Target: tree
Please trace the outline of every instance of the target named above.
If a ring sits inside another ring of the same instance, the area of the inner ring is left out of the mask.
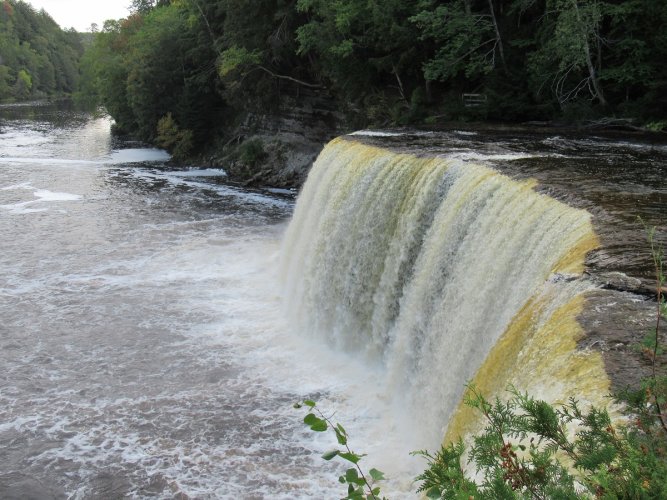
[[[20,99],[24,99],[29,97],[32,89],[32,78],[28,71],[22,69],[18,72],[14,90],[14,96]]]
[[[5,0],[0,11],[0,63],[10,68],[9,74],[5,75],[5,82],[14,88],[14,98],[23,99],[61,94],[70,94],[76,90],[79,82],[78,65],[83,49],[79,35],[74,30],[63,31],[45,11],[36,11],[26,2]],[[25,74],[19,74],[19,70],[24,70]],[[4,93],[3,98],[9,97]]]
[[[171,3],[170,0],[132,0],[129,8],[131,12],[136,13],[142,14],[146,14],[156,7],[163,6],[167,6]]]
[[[193,135],[188,141],[200,145],[211,134],[222,106],[222,101],[216,91],[215,53],[201,26],[199,17],[187,1],[177,2],[160,2],[144,13],[137,12],[120,21],[107,21],[83,59],[82,72],[91,84],[86,84],[86,90],[89,98],[97,97],[115,119],[120,129],[134,134],[143,140],[156,141],[159,120],[169,114],[182,130]]]
[[[416,12],[418,2],[414,0],[403,1],[399,0],[379,1],[345,0],[330,2],[325,0],[298,0],[297,8],[308,16],[308,20],[296,30],[299,45],[298,52],[309,58],[316,74],[338,92],[353,108],[359,105],[370,107],[379,105],[386,110],[398,104],[405,110],[409,110],[414,92],[426,94],[420,65],[423,60],[422,52],[415,42],[419,38],[417,26],[405,21]],[[387,106],[386,99],[394,101]]]
[[[13,79],[11,75],[11,71],[8,66],[0,65],[0,100],[8,99],[11,95],[11,83]]]
[[[600,1],[596,0],[547,0],[546,5],[547,10],[538,38],[538,48],[527,57],[537,95],[541,94],[544,88],[548,86],[561,108],[582,95],[587,95],[604,107],[607,103],[603,90],[599,74],[602,50],[600,30],[602,13]]]
[[[477,78],[491,72],[496,66],[496,54],[501,52],[502,43],[498,30],[494,26],[493,17],[485,11],[473,11],[471,0],[457,0],[443,5],[438,5],[435,1],[425,2],[420,12],[410,19],[421,29],[421,40],[431,40],[437,47],[435,56],[424,64],[424,74],[427,79],[445,81],[450,80],[462,74],[469,80]]]

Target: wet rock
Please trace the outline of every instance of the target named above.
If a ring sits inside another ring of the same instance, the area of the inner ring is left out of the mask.
[[[242,123],[235,129],[229,132],[225,143],[217,146],[211,155],[207,153],[209,166],[224,167],[231,180],[247,186],[268,186],[284,188],[297,188],[302,185],[312,164],[325,144],[343,131],[345,119],[338,109],[335,100],[325,93],[301,88],[297,86],[289,86],[283,89],[279,108],[269,113],[247,112]],[[263,154],[257,158],[245,154],[249,144],[261,143]]]
[[[621,272],[611,271],[613,272],[601,272],[590,276],[591,281],[592,281],[602,288],[606,289],[631,292],[636,293],[640,293],[644,291],[642,280],[627,275]]]
[[[579,348],[598,350],[603,354],[606,370],[611,379],[613,392],[629,387],[637,388],[641,380],[651,374],[651,360],[643,354],[640,346],[642,341],[655,325],[655,303],[640,295],[628,292],[609,289],[600,289],[587,293],[586,298],[586,306],[578,319],[585,332],[585,336],[579,342]],[[666,359],[661,359],[659,363],[666,367]]]

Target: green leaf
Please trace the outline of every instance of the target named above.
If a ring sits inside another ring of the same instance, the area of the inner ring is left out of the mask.
[[[218,62],[218,72],[221,77],[225,77],[232,71],[242,66],[255,65],[261,62],[260,51],[250,51],[244,47],[233,46],[221,53]]]
[[[314,401],[310,400],[305,400],[304,399],[303,404],[311,408],[315,407],[316,405],[316,403]]]
[[[315,415],[311,413],[307,414],[303,420],[305,424],[310,426],[311,430],[318,432],[322,432],[327,430],[328,426],[326,422]]]
[[[335,433],[337,438],[338,443],[342,445],[346,445],[347,443],[347,438],[344,434],[340,432],[338,428],[334,428]]]
[[[293,408],[298,409],[302,408],[302,405],[301,404],[297,402],[298,403],[294,403]]]
[[[338,479],[340,483],[345,484],[346,482],[345,477],[341,475]]]
[[[361,458],[362,457],[354,453],[350,452],[351,453],[340,453],[339,456],[344,459],[355,464],[357,464],[360,460]]]
[[[328,427],[327,423],[323,420],[321,420],[316,423],[312,425],[311,426],[311,430],[315,431],[316,432],[322,432],[326,431]]]
[[[322,455],[322,457],[323,459],[328,461],[332,459],[337,456],[340,452],[339,450],[335,449],[333,450],[331,450]]]
[[[384,473],[374,468],[371,468],[369,472],[370,476],[376,481],[384,480],[385,478]]]
[[[347,469],[345,474],[345,478],[348,483],[355,483],[356,485],[356,481],[360,478],[359,477],[357,469],[353,468],[348,468],[350,469]]]
[[[303,422],[308,425],[312,425],[318,421],[320,420],[317,416],[312,413],[309,413],[304,417]]]
[[[364,488],[360,486],[354,490],[349,496],[349,498],[353,500],[358,500],[356,499],[362,500],[366,498],[364,494]]]

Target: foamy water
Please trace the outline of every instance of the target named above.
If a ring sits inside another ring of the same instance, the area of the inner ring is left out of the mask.
[[[276,279],[281,238],[294,202],[276,193],[244,190],[220,183],[225,166],[208,172],[164,166],[165,153],[111,143],[107,119],[53,120],[47,109],[36,121],[4,119],[0,139],[0,315],[0,358],[3,368],[0,378],[0,497],[73,498],[171,498],[180,494],[194,498],[337,498],[345,493],[336,478],[342,466],[325,462],[319,456],[336,444],[334,436],[312,434],[301,422],[304,413],[291,408],[295,401],[313,397],[349,430],[353,447],[370,455],[364,461],[392,477],[384,491],[395,498],[406,498],[414,488],[410,481],[422,463],[408,455],[412,443],[398,412],[393,412],[374,368],[295,334],[283,317],[281,292]]]

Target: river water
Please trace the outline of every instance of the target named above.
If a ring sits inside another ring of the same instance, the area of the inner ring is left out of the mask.
[[[515,179],[535,179],[538,183],[536,190],[592,214],[595,229],[601,241],[601,248],[589,255],[587,266],[594,272],[618,272],[640,279],[645,293],[653,291],[655,277],[644,225],[656,228],[655,241],[663,246],[667,245],[667,145],[664,134],[648,135],[624,131],[579,131],[548,128],[471,125],[465,129],[434,132],[354,133],[364,142],[421,156],[441,156],[458,161],[490,164],[496,170]]]
[[[307,431],[293,402],[313,398],[347,428],[353,449],[368,454],[363,463],[383,470],[390,479],[382,489],[388,498],[416,498],[413,479],[424,464],[408,452],[425,446],[437,448],[442,429],[423,416],[438,398],[417,406],[392,380],[381,360],[361,359],[336,351],[286,320],[282,280],[287,272],[298,274],[296,282],[315,279],[296,264],[280,270],[288,245],[281,241],[295,205],[292,193],[242,189],[226,182],[223,169],[200,170],[168,163],[165,152],[112,138],[110,119],[52,105],[0,106],[0,498],[206,498],[339,498],[345,491],[336,480],[344,465],[322,461],[320,455],[336,445],[334,436]],[[443,133],[365,133],[359,140],[402,151],[453,158],[462,173],[466,162],[484,162],[514,178],[537,178],[539,190],[593,214],[593,224],[604,246],[588,259],[593,274],[626,273],[650,287],[650,259],[637,215],[658,228],[660,241],[664,241],[667,225],[666,146],[638,141],[567,136],[551,131],[534,134],[462,130]],[[326,269],[332,282],[346,281],[351,269]],[[349,233],[335,243],[350,254]],[[312,307],[316,314],[337,305],[319,302]],[[426,310],[418,303],[412,312],[420,321]],[[492,267],[495,249],[484,248]],[[596,325],[604,314],[598,312],[589,322]],[[466,380],[449,380],[459,390]],[[618,303],[605,294],[601,303]],[[322,291],[333,284],[315,283]]]
[[[335,477],[341,468],[323,461],[319,455],[335,444],[334,437],[307,432],[292,404],[303,398],[316,398],[347,427],[358,450],[370,453],[371,464],[395,478],[386,488],[404,497],[417,466],[409,455],[411,437],[395,430],[399,426],[380,387],[373,383],[373,369],[292,333],[283,319],[276,269],[281,237],[294,202],[288,195],[239,189],[224,182],[224,171],[167,166],[165,152],[111,139],[109,119],[45,105],[0,108],[0,479],[0,498],[335,498],[343,492]]]

